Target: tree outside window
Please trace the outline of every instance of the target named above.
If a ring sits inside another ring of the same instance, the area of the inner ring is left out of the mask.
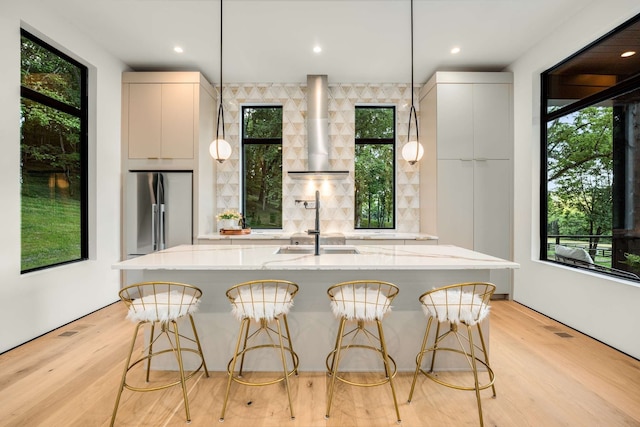
[[[243,165],[243,212],[245,216],[247,227],[262,229],[282,229],[282,106],[243,106],[242,110],[243,118],[242,141]]]
[[[20,157],[21,201],[21,271],[26,272],[88,258],[87,229],[87,182],[86,178],[87,114],[86,85],[87,68],[83,66],[25,31],[21,33],[21,124]]]
[[[356,106],[355,113],[355,207],[354,228],[359,229],[395,229],[395,111],[395,107],[367,106]]]
[[[633,35],[640,31],[640,17],[636,17],[559,64],[542,74],[542,122],[546,125],[543,129],[541,221],[541,258],[573,263],[555,255],[556,245],[569,247],[571,254],[581,254],[591,271],[637,280],[640,273],[640,153],[640,64],[637,60],[621,61],[620,50],[637,51],[640,45]]]

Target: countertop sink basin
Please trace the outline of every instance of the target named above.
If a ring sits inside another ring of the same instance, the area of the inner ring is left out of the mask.
[[[326,245],[320,247],[319,254],[358,254],[360,253],[356,247],[349,245]],[[275,253],[278,254],[314,254],[314,245],[287,245],[279,248]]]

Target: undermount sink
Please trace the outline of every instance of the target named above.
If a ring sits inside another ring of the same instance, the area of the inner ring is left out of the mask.
[[[320,246],[320,254],[358,254],[360,253],[356,247],[348,245],[333,245],[329,246]],[[314,254],[314,245],[289,245],[280,247],[275,253],[278,254]]]

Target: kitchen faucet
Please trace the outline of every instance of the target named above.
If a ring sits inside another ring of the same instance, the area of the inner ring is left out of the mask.
[[[315,239],[314,250],[314,255],[319,255],[320,243],[320,229],[319,212],[320,206],[319,195],[319,191],[316,190],[315,195],[315,202],[312,207],[308,207],[313,202],[309,200],[295,200],[295,203],[303,203],[304,209],[315,209],[315,229],[311,229],[307,230],[307,235],[314,235]]]

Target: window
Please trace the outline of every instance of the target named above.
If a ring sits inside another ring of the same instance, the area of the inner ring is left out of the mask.
[[[21,269],[23,273],[61,264],[88,259],[87,224],[87,68],[76,61],[23,30],[21,34],[21,169]]]
[[[543,161],[541,200],[541,259],[571,262],[602,273],[638,280],[640,271],[640,42],[637,37],[640,27],[640,21],[638,16],[542,75]],[[584,262],[575,262],[558,252],[573,253],[569,258],[586,258]],[[630,56],[621,55],[629,51],[639,52]]]
[[[242,203],[247,227],[262,229],[282,229],[282,106],[242,106],[243,121],[242,130],[242,155],[243,161],[242,178],[243,198]]]
[[[354,228],[359,229],[394,229],[395,223],[395,107],[386,107],[356,106],[355,111],[355,209]]]

